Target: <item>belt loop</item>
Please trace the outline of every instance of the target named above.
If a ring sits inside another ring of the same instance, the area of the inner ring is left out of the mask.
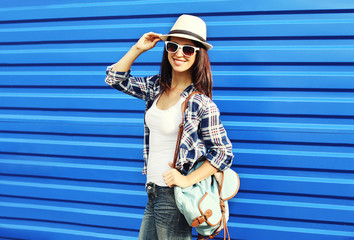
[[[158,198],[156,186],[156,184],[150,182],[146,184],[146,191],[148,195],[148,198],[152,201],[157,198]]]

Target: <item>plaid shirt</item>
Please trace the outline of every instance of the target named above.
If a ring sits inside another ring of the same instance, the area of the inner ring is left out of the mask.
[[[205,156],[213,166],[222,171],[231,166],[233,158],[232,147],[231,143],[227,136],[226,132],[219,118],[220,114],[219,110],[215,104],[210,98],[202,94],[195,94],[189,100],[187,109],[184,114],[184,119],[185,123],[180,146],[179,157],[176,164],[176,168],[181,171],[182,174],[186,175],[195,162],[201,157]],[[146,101],[145,113],[152,105],[156,97],[160,92],[160,75],[156,75],[147,77],[134,77],[130,75],[130,71],[126,72],[112,72],[112,66],[107,67],[105,83],[118,90],[140,99]],[[144,147],[143,154],[145,163],[143,173],[146,174],[147,165],[149,150],[149,130],[144,120]],[[192,84],[181,93],[181,97],[186,98],[192,92],[197,90]]]

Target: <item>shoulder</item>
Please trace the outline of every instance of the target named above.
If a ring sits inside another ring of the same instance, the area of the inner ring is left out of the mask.
[[[152,83],[153,84],[158,84],[160,81],[160,75],[158,74],[155,75],[147,76],[145,78],[147,81]]]
[[[152,84],[153,88],[154,89],[159,91],[160,90],[161,78],[160,74],[155,75],[151,76],[150,83]]]
[[[194,94],[191,98],[194,98],[194,101],[197,101],[201,103],[211,103],[212,101],[209,97],[204,94],[200,92],[198,92]]]
[[[159,87],[160,83],[160,75],[158,74],[149,76],[141,77],[145,81],[148,88],[150,89],[154,89],[158,87]]]
[[[150,100],[154,100],[157,95],[159,94],[160,90],[160,75],[158,74],[156,75],[154,75],[146,77],[147,85],[147,96],[146,100],[148,101]]]
[[[217,112],[219,112],[217,105],[207,96],[204,94],[200,93],[196,93],[191,97],[189,101],[191,106],[191,110],[196,113],[198,114],[196,115],[202,116],[206,114],[210,111]]]

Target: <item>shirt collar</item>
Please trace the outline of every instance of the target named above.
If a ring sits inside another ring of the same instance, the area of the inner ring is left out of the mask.
[[[193,84],[193,83],[191,84],[182,92],[180,96],[186,98],[193,92],[196,90]]]

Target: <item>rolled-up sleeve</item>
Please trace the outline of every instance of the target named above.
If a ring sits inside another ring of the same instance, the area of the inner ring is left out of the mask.
[[[106,70],[106,77],[105,81],[108,85],[112,86],[113,84],[117,84],[117,82],[124,81],[129,78],[130,74],[130,71],[125,72],[113,71],[112,72],[113,65],[109,66],[108,66]]]
[[[206,158],[213,166],[221,171],[225,170],[231,166],[234,156],[232,152],[232,145],[228,137],[225,129],[220,119],[220,112],[215,103],[210,100],[207,104],[205,104],[200,125],[201,129],[202,136],[205,146],[207,149],[207,153],[205,156]]]
[[[130,75],[130,70],[126,72],[112,71],[113,65],[106,68],[106,75],[105,82],[110,86],[118,90],[137,98],[144,100],[146,100],[146,96],[148,91],[148,77],[134,77]]]

